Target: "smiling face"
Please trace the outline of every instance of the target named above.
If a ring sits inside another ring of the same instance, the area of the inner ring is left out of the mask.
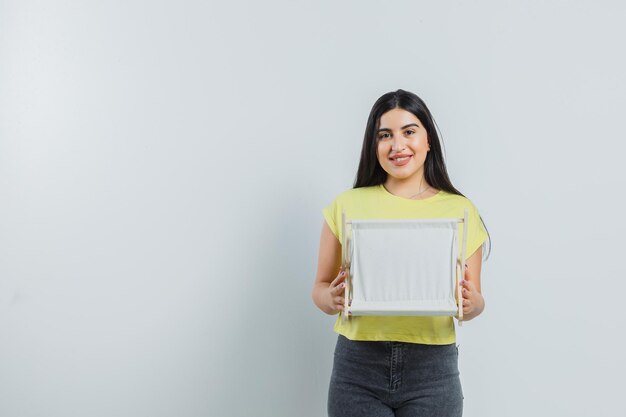
[[[422,180],[424,163],[427,153],[430,149],[426,130],[420,120],[412,113],[400,108],[395,108],[383,114],[380,118],[379,128],[377,132],[377,154],[378,162],[388,175],[388,181],[398,180],[418,183]]]

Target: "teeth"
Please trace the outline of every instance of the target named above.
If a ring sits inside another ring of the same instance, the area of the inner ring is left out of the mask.
[[[403,157],[399,158],[396,158],[395,161],[403,161],[409,159],[409,157]]]

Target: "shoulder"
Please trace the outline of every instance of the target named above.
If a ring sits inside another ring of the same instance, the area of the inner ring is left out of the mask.
[[[464,208],[469,210],[469,215],[473,217],[479,215],[477,206],[467,197],[460,195],[448,192],[441,190],[438,196],[438,200],[440,203],[443,210],[443,206],[444,207],[457,213],[462,216]]]
[[[449,204],[453,204],[461,206],[466,206],[476,208],[472,201],[468,198],[464,196],[448,192],[442,190],[440,191],[441,199],[449,203]]]
[[[327,224],[335,236],[341,241],[341,218],[343,210],[353,215],[355,208],[368,206],[367,202],[371,200],[371,196],[375,194],[375,187],[363,187],[361,188],[355,188],[346,190],[337,195],[327,206],[322,209],[322,212]]]
[[[370,186],[366,187],[354,188],[343,191],[334,198],[333,203],[341,205],[347,205],[364,200],[377,196],[380,186]]]

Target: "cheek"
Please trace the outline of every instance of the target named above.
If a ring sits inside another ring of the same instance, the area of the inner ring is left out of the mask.
[[[423,136],[420,141],[422,147],[427,150],[429,148],[428,139],[426,136]]]
[[[388,155],[388,149],[386,149],[386,147],[384,143],[379,143],[377,146],[377,150],[376,152],[378,161],[382,166],[383,160],[387,159],[386,158],[387,153]]]
[[[412,149],[413,149],[418,153],[424,152],[428,150],[428,142],[426,137],[419,137],[421,138],[416,138],[411,144]]]
[[[382,166],[383,161],[382,161],[379,153],[377,153],[377,160],[379,164],[380,165]]]

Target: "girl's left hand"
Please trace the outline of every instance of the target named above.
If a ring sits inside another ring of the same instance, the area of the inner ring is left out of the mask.
[[[471,278],[472,278],[469,270],[466,266],[465,271],[465,278],[462,282],[461,280],[462,292],[463,312],[464,316],[472,316],[467,319],[481,313],[484,306],[484,300],[480,292],[476,288]]]

